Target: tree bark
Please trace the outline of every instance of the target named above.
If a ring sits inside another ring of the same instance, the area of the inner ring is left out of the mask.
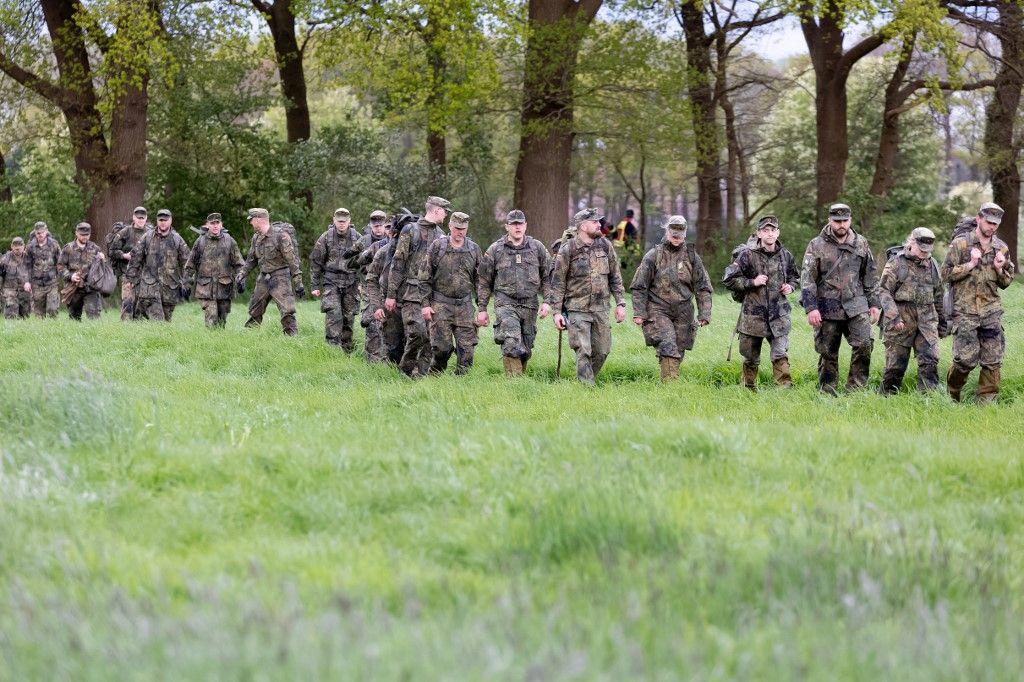
[[[427,118],[427,141],[428,160],[434,181],[443,187],[447,182],[447,170],[446,122],[443,115],[442,87],[445,81],[447,68],[443,42],[439,35],[439,26],[443,18],[436,10],[435,6],[431,4],[427,9],[426,23],[420,34],[425,44],[428,65],[431,73],[431,79],[427,96],[426,108]]]
[[[528,0],[529,32],[525,58],[519,158],[515,174],[514,205],[525,212],[533,235],[546,244],[552,243],[563,231],[571,209],[569,202],[570,168],[573,140],[573,92],[579,45],[586,30],[602,4],[602,0]]]
[[[7,175],[6,160],[1,150],[0,153],[0,203],[13,203],[13,195]]]

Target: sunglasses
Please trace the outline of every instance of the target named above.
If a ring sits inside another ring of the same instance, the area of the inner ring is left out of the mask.
[[[160,217],[156,219],[158,220],[158,222],[166,221],[170,221],[172,219],[169,217]]]
[[[920,244],[926,245],[930,245],[934,244],[935,238],[926,238],[922,237],[915,240]]]

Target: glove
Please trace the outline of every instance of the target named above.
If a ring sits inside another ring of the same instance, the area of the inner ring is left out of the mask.
[[[296,297],[300,299],[304,298],[305,294],[305,290],[304,286],[300,284],[300,285],[295,288],[295,293]]]
[[[237,277],[236,282],[237,292],[240,294],[244,294],[246,290],[246,285],[245,278],[241,277]]]

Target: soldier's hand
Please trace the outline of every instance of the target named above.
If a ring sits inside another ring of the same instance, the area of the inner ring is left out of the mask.
[[[124,254],[123,259],[127,261],[129,261],[131,258],[131,254],[132,253],[128,252]]]
[[[878,322],[880,315],[881,310],[877,307],[871,307],[869,310],[870,318],[873,325]]]
[[[304,298],[305,294],[305,289],[303,285],[299,285],[299,286],[295,288],[295,293],[296,297],[300,299]]]
[[[762,286],[766,284],[768,280],[768,276],[762,273],[756,276],[751,282],[756,286]]]
[[[626,315],[626,311],[625,306],[617,305],[615,311],[615,317],[616,323],[622,323],[625,319]]]
[[[812,310],[807,316],[808,321],[811,326],[816,329],[820,327],[822,322],[820,311],[816,310]]]
[[[546,303],[542,303],[539,310],[539,317],[543,319],[550,313],[550,305]]]
[[[709,325],[709,320],[703,319],[699,319],[698,322],[698,326],[700,327],[704,327]]]
[[[434,312],[432,307],[428,306],[421,309],[421,314],[424,320],[431,321]]]
[[[983,255],[981,250],[975,247],[971,249],[971,259],[970,264],[975,267],[980,261]]]
[[[1001,251],[997,251],[994,256],[993,260],[993,264],[996,270],[1001,271],[1006,263],[1006,256]]]
[[[313,289],[311,293],[314,298],[320,298],[321,294],[321,293],[320,289]]]
[[[104,255],[101,251],[98,255],[98,257],[100,261],[104,261],[106,258],[105,253]]]
[[[561,313],[556,313],[554,317],[554,321],[555,327],[559,330],[565,330],[567,327],[565,319]]]
[[[387,311],[392,312],[396,309],[396,299],[392,298],[387,298],[385,301],[384,306]]]
[[[644,318],[639,316],[634,316],[633,318],[633,322],[638,326],[642,326],[643,322],[644,322]]]
[[[236,278],[236,286],[238,294],[244,294],[246,290],[246,285],[245,278],[241,277]]]
[[[792,293],[793,293],[794,289],[789,283],[784,283],[780,289],[781,293],[787,296]]]
[[[77,283],[81,282],[81,275],[77,272],[76,272],[72,274],[71,279],[72,282]]]
[[[906,326],[902,319],[897,319],[895,323],[894,322],[892,326],[892,330],[897,332],[901,332],[905,330]]]
[[[23,288],[25,292],[31,293],[31,285],[29,282],[25,282]]]
[[[373,318],[378,321],[383,321],[385,318],[385,310],[378,308],[373,312]]]
[[[489,323],[489,317],[487,311],[482,311],[477,313],[476,320],[477,325],[481,327],[487,326]]]

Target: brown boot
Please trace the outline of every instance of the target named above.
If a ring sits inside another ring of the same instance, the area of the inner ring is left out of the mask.
[[[758,371],[756,366],[749,366],[746,364],[742,364],[742,386],[753,392],[757,392],[757,373]]]
[[[985,404],[995,402],[998,397],[999,391],[1001,369],[999,367],[991,368],[981,367],[978,385],[976,392],[976,401],[980,404]]]
[[[788,388],[792,388],[792,382],[788,358],[784,357],[773,361],[773,378],[776,384],[782,387]]]
[[[666,382],[678,379],[679,373],[680,359],[671,357],[660,357],[661,381]]]
[[[522,376],[523,371],[522,362],[519,358],[515,358],[506,356],[503,356],[503,364],[506,374],[513,377]]]
[[[947,389],[950,396],[955,402],[961,402],[961,391],[970,373],[970,370],[965,371],[954,363],[950,367],[947,374]]]

